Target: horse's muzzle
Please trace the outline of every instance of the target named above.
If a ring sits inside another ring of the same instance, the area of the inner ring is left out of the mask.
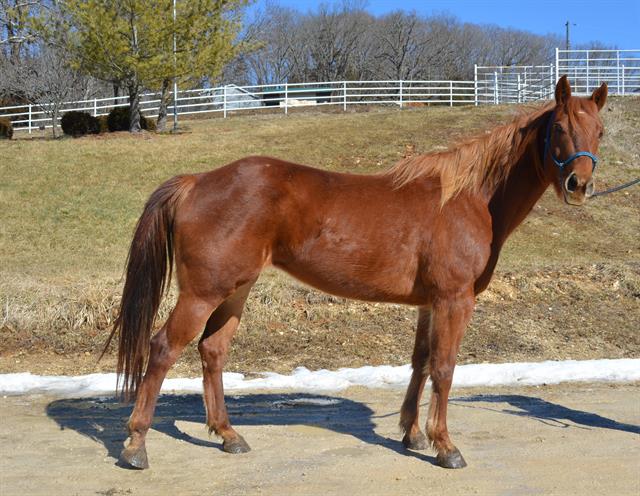
[[[577,206],[585,205],[584,204],[589,197],[593,195],[594,189],[594,182],[592,178],[585,180],[580,178],[576,173],[572,171],[565,180],[563,184],[563,193],[566,204]]]

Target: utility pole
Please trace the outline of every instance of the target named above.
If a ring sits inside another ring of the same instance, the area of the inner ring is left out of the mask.
[[[176,0],[173,0],[173,23],[174,27],[173,38],[173,47],[174,69],[174,94],[173,117],[173,132],[176,132],[178,127],[178,121],[177,104],[178,100],[177,75],[177,51],[176,28]]]
[[[575,22],[572,24],[568,19],[565,24],[566,30],[566,39],[565,48],[567,51],[570,50],[570,27],[571,25],[576,26]]]

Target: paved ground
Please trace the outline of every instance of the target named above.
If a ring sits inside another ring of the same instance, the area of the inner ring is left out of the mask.
[[[244,456],[222,453],[218,440],[209,438],[203,426],[205,412],[199,395],[162,396],[148,441],[151,469],[143,472],[129,471],[115,466],[115,457],[123,444],[123,423],[130,410],[107,398],[57,398],[42,396],[5,397],[0,399],[0,495],[184,495],[199,494],[249,495],[334,494],[346,495],[411,494],[599,494],[640,494],[640,385],[578,385],[531,388],[456,390],[450,408],[450,430],[470,466],[463,470],[449,471],[433,466],[433,453],[406,452],[398,441],[398,410],[404,391],[354,388],[334,395],[260,392],[228,397],[232,420],[254,449]]]

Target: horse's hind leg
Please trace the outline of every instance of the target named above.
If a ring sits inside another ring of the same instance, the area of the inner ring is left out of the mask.
[[[128,427],[130,439],[128,445],[121,453],[120,462],[127,466],[140,469],[147,468],[148,464],[145,443],[145,437],[151,425],[153,414],[161,386],[167,372],[176,360],[185,346],[201,332],[212,312],[221,301],[204,300],[190,295],[181,294],[176,305],[166,323],[151,341],[149,360],[145,375],[139,387],[135,406],[128,423]]]
[[[214,432],[223,438],[223,450],[230,453],[242,453],[250,451],[250,447],[243,438],[231,426],[224,400],[222,373],[231,341],[240,321],[246,299],[255,280],[242,286],[219,306],[210,317],[198,346],[202,361],[203,371],[204,400],[207,413],[207,423],[210,433]]]
[[[401,410],[400,425],[404,433],[403,442],[406,448],[417,450],[427,449],[428,445],[427,439],[419,426],[419,404],[427,378],[427,362],[429,355],[429,332],[431,324],[431,312],[429,307],[422,307],[419,312],[415,343],[412,358],[412,375]]]
[[[451,441],[448,433],[446,417],[449,392],[451,387],[458,349],[466,327],[471,317],[475,302],[472,290],[455,298],[437,300],[433,306],[432,326],[429,334],[430,340],[429,344],[430,352],[428,363],[432,384],[432,391],[427,424],[427,434],[437,453],[437,461],[440,466],[447,468],[462,468],[466,466],[466,462],[459,451]]]

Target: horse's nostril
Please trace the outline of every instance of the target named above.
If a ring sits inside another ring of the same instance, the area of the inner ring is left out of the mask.
[[[565,182],[565,186],[567,191],[573,193],[571,192],[575,192],[578,186],[578,179],[575,173],[573,172],[572,172]]]
[[[593,194],[595,189],[594,182],[593,180],[590,180],[587,184],[585,191],[585,195],[590,198]]]

